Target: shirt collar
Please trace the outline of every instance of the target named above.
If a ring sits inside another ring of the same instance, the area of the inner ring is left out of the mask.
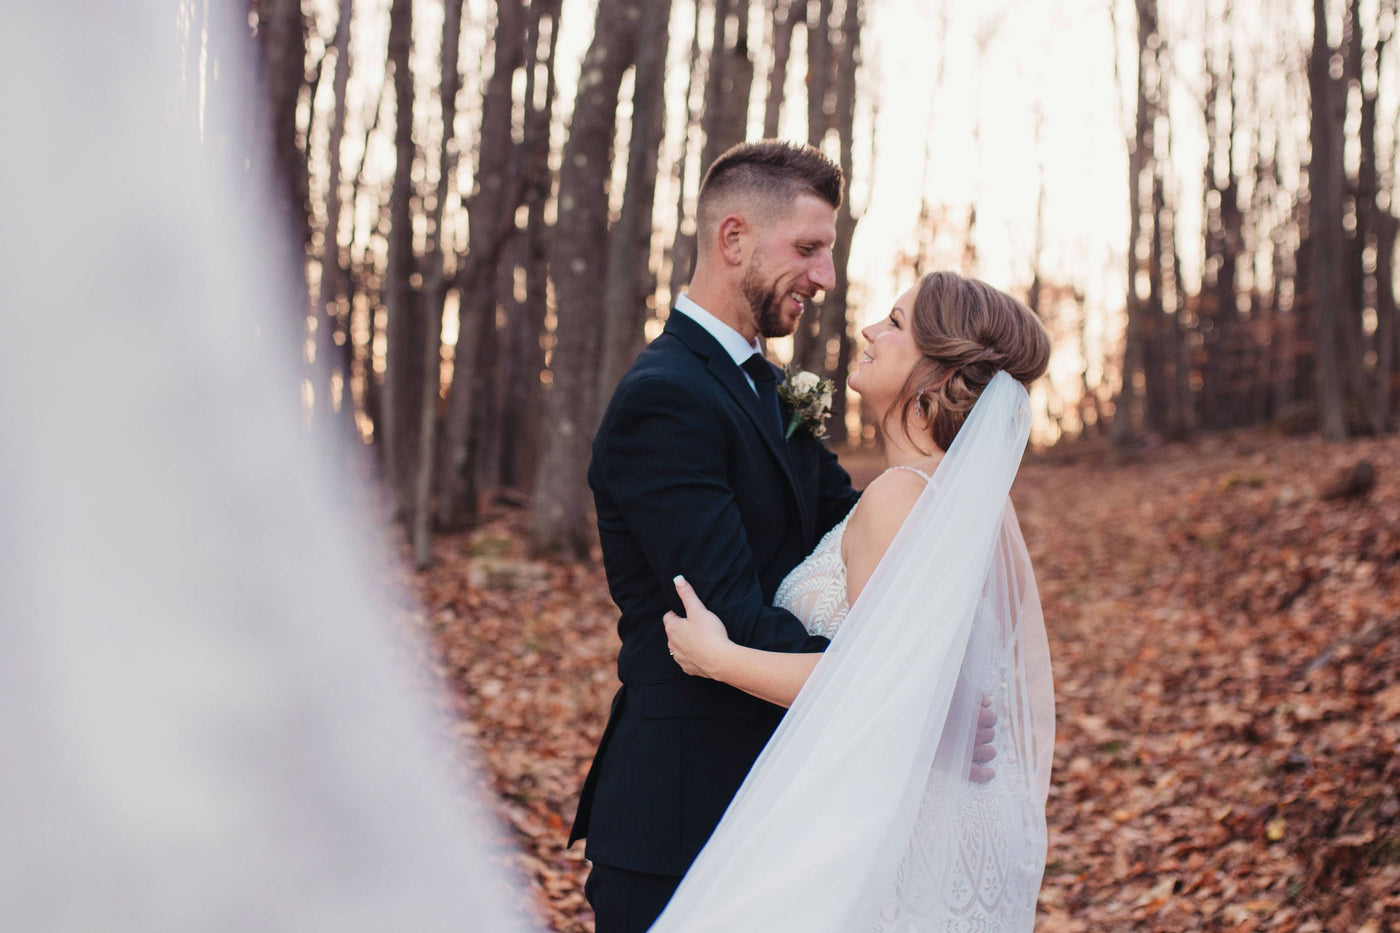
[[[684,314],[707,331],[733,359],[736,365],[741,365],[754,354],[762,352],[756,339],[751,343],[745,340],[738,332],[689,298],[687,294],[681,293],[674,302],[675,309]]]

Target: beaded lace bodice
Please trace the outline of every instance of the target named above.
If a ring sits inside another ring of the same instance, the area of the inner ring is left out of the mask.
[[[792,613],[802,622],[810,634],[832,637],[836,634],[849,611],[849,604],[846,597],[846,567],[842,552],[842,543],[846,526],[850,518],[850,513],[823,537],[809,556],[788,574],[775,593],[775,605]],[[930,476],[912,467],[890,467],[912,471],[928,481]]]

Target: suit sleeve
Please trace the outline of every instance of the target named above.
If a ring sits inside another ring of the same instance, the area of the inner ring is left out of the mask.
[[[603,484],[645,557],[672,610],[683,611],[671,580],[683,573],[709,609],[723,621],[733,641],[750,647],[787,652],[824,651],[827,639],[810,635],[790,612],[766,605],[738,505],[726,479],[725,444],[717,418],[691,390],[667,380],[653,378],[635,382],[617,399],[598,452],[604,459]]]

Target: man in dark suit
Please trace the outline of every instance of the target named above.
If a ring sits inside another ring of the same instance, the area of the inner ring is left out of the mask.
[[[777,651],[822,651],[827,641],[809,635],[793,615],[770,605],[781,581],[850,509],[857,498],[846,473],[820,441],[801,429],[786,440],[775,387],[778,369],[764,359],[757,338],[791,335],[806,301],[834,284],[832,249],[842,186],[841,169],[812,147],[772,142],[739,145],[718,158],[705,175],[697,206],[697,262],[688,293],[679,297],[664,329],[618,384],[595,439],[589,473],[611,594],[621,611],[618,694],[582,794],[570,842],[586,837],[592,871],[586,888],[601,933],[644,932],[661,912],[785,711],[719,682],[685,675],[669,656],[662,615],[682,610],[671,580],[682,573],[740,644]]]

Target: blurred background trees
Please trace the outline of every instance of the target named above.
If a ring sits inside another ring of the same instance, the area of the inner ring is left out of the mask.
[[[838,217],[837,284],[772,355],[845,382],[859,325],[883,313],[870,296],[893,292],[932,267],[957,267],[1024,296],[1057,341],[1051,378],[1036,389],[1041,441],[1101,435],[1126,448],[1201,432],[1270,423],[1333,437],[1394,431],[1400,419],[1394,268],[1400,76],[1393,42],[1397,0],[1117,0],[1088,8],[1101,22],[1102,88],[1115,88],[1123,173],[1089,180],[1112,206],[1109,259],[1049,260],[1060,239],[1054,128],[1045,115],[1074,90],[1056,76],[1070,50],[1029,48],[1014,34],[1015,0],[971,14],[950,0],[924,11],[925,74],[883,73],[878,40],[913,0],[235,0],[249,3],[245,40],[261,62],[264,92],[253,152],[216,154],[270,163],[284,195],[285,220],[302,250],[285,271],[305,285],[306,305],[296,309],[308,421],[366,444],[424,564],[432,531],[470,527],[491,498],[531,506],[533,543],[542,554],[585,556],[594,538],[584,477],[592,432],[616,379],[662,324],[693,263],[694,198],[705,165],[733,142],[775,135],[812,142],[846,169],[849,193]],[[950,145],[973,151],[968,196],[939,199],[924,188],[901,193],[918,211],[911,228],[873,231],[880,273],[849,261],[887,149],[922,150],[925,181]],[[181,0],[177,25],[187,50],[181,110],[197,128],[228,39],[212,28],[209,0]],[[1031,134],[1014,170],[989,136],[1013,116],[982,101],[1005,75],[1007,57],[1015,60]],[[910,94],[972,106],[971,132],[950,136],[945,108],[891,132],[877,118]],[[987,198],[1014,182],[1024,192],[1014,225],[1024,232],[996,267]],[[832,443],[865,442],[872,433],[840,393]],[[970,14],[966,41],[951,38]]]

